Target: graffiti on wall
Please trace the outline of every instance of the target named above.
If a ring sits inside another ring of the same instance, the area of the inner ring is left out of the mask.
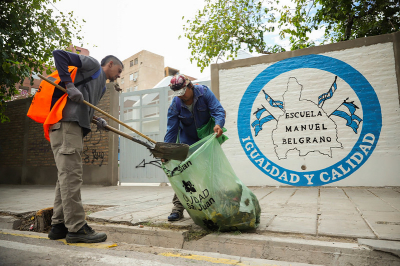
[[[102,146],[100,146],[105,134],[103,131],[92,128],[92,131],[85,136],[84,139],[84,146],[82,154],[82,159],[85,164],[94,164],[99,165],[100,168],[103,164],[105,157],[105,153],[101,147]]]
[[[161,160],[158,159],[149,161],[147,163],[145,159],[144,159],[134,168],[145,168],[147,164],[148,165],[152,165],[158,167],[158,168],[162,168],[161,165]]]
[[[246,154],[252,163],[261,171],[268,176],[282,183],[297,186],[319,186],[344,179],[359,169],[368,159],[374,150],[379,138],[382,124],[382,118],[380,105],[376,93],[365,77],[358,71],[346,63],[337,59],[320,55],[309,55],[286,59],[271,65],[259,74],[248,87],[242,98],[240,103],[237,123],[240,142]]]

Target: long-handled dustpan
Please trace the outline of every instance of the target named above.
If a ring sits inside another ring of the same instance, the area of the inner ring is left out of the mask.
[[[132,131],[156,145],[153,147],[148,144],[144,142],[134,138],[127,134],[108,126],[107,129],[111,131],[127,138],[147,147],[153,155],[154,157],[158,158],[178,160],[182,161],[186,159],[189,149],[189,145],[186,144],[172,143],[157,142],[153,140],[147,136],[132,128],[126,124],[103,111],[97,107],[86,101],[83,101],[83,103],[106,116],[116,122]],[[66,89],[55,83],[43,76],[39,74],[38,76],[42,79],[59,89],[66,93]]]

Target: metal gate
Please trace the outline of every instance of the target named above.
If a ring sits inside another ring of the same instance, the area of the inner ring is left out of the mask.
[[[156,141],[163,141],[167,126],[167,111],[172,98],[167,94],[172,94],[168,87],[159,88],[125,93],[120,94],[120,120]],[[122,183],[155,183],[168,182],[168,179],[162,170],[160,160],[153,157],[146,147],[120,136],[120,152],[119,175],[119,181]],[[137,137],[142,140],[148,141],[120,125],[120,130],[132,136]]]

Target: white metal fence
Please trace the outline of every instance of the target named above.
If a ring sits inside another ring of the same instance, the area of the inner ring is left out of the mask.
[[[120,96],[120,120],[149,137],[158,142],[162,142],[166,133],[167,125],[167,114],[168,108],[173,99],[172,92],[168,86],[154,89],[123,93]],[[160,167],[161,163],[159,159],[153,157],[147,148],[130,140],[120,137],[120,151],[119,182],[124,183],[157,183],[168,182],[168,179]],[[146,140],[120,125],[120,130],[144,141]],[[207,85],[210,89],[210,80],[196,83],[195,84]]]
[[[169,87],[163,87],[154,89],[123,93],[120,96],[120,120],[156,141],[163,141],[167,125],[167,112],[169,105],[168,97]],[[147,148],[123,137],[120,137],[120,162],[119,181],[122,183],[155,183],[168,182],[168,179],[160,167],[160,159],[154,158]],[[144,141],[148,141],[120,125],[120,130]]]

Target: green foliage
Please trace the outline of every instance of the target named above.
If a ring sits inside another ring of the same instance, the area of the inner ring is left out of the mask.
[[[6,103],[13,96],[17,94],[16,84],[23,82],[25,78],[30,78],[32,85],[33,83],[32,73],[42,73],[51,69],[52,51],[56,49],[66,49],[72,42],[73,37],[82,42],[82,37],[79,35],[81,30],[77,20],[73,18],[73,12],[66,13],[54,11],[48,7],[59,0],[21,0],[17,1],[7,0],[0,5],[0,122],[10,121],[4,114]]]
[[[323,29],[324,33],[321,44],[334,42],[395,32],[400,30],[400,7],[399,0],[292,0],[292,6],[278,6],[279,1],[247,0],[205,0],[206,6],[198,12],[193,20],[186,20],[184,27],[184,36],[189,39],[189,48],[191,52],[191,61],[196,61],[201,70],[208,66],[214,60],[218,61],[222,56],[228,59],[234,59],[239,49],[246,48],[251,52],[264,53],[275,53],[285,51],[283,47],[275,45],[268,47],[264,40],[264,34],[277,30],[281,39],[287,38],[290,43],[290,49],[295,50],[310,47],[316,45],[309,37],[313,31]]]
[[[263,53],[266,46],[263,37],[265,32],[270,32],[275,29],[269,23],[274,21],[273,15],[269,14],[269,9],[262,6],[263,1],[253,0],[205,0],[205,6],[203,10],[198,12],[193,21],[188,19],[184,28],[184,36],[190,40],[189,47],[191,51],[191,62],[196,61],[198,66],[202,70],[209,65],[214,58],[218,60],[225,56],[228,59],[233,59],[243,44],[247,44],[247,49],[251,52]]]
[[[282,38],[286,33],[290,35],[291,50],[299,49],[315,45],[308,36],[313,30],[324,29],[324,36],[320,43],[331,43],[365,37],[396,32],[400,30],[400,7],[399,0],[306,0],[292,0],[296,7],[293,10],[286,6],[280,10],[281,16],[279,22]]]

